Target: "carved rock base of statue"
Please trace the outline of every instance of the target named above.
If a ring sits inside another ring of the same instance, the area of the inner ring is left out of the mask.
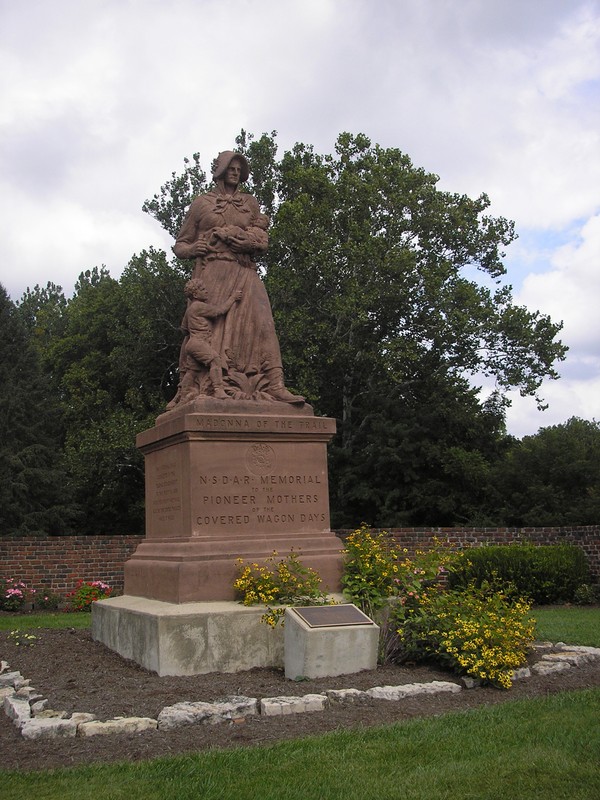
[[[262,563],[276,551],[279,558],[296,551],[303,563],[319,572],[325,589],[332,593],[339,591],[342,568],[342,542],[330,531],[326,447],[335,430],[335,420],[314,417],[309,406],[243,401],[223,401],[205,396],[160,416],[155,427],[140,434],[137,442],[146,459],[146,537],[125,566],[125,595],[92,604],[92,637],[121,655],[163,675],[189,675],[215,671],[234,672],[256,667],[281,667],[283,663],[283,636],[260,621],[265,607],[246,608],[234,600],[233,583],[238,573],[239,560]]]
[[[280,558],[294,550],[304,564],[318,571],[327,591],[340,591],[342,542],[330,531],[326,447],[335,431],[335,420],[313,416],[309,406],[297,408],[283,403],[222,402],[209,397],[193,402],[188,413],[166,414],[158,418],[156,427],[139,435],[137,444],[145,456],[146,480],[146,538],[125,566],[125,594],[175,603],[236,599],[233,587],[240,560],[263,563],[275,551]],[[227,413],[214,413],[218,407],[227,407]]]

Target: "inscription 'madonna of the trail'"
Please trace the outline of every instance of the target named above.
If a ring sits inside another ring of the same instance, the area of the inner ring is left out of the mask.
[[[310,417],[285,418],[256,416],[244,417],[235,415],[219,416],[198,415],[194,420],[195,426],[201,430],[225,432],[244,431],[271,432],[325,432],[333,430],[332,420],[324,418]]]

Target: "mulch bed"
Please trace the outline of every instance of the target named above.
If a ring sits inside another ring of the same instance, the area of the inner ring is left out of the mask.
[[[337,688],[369,689],[375,686],[457,679],[448,672],[429,666],[388,666],[347,676],[297,682],[286,680],[282,671],[271,669],[258,669],[232,674],[215,673],[190,677],[160,677],[119,656],[93,640],[88,630],[41,630],[33,632],[37,637],[33,646],[16,645],[7,632],[0,632],[0,657],[21,673],[47,699],[54,710],[92,712],[101,720],[122,716],[146,716],[156,718],[163,707],[182,701],[215,701],[235,694],[258,698],[285,695],[301,695]],[[322,712],[280,717],[251,717],[242,722],[191,726],[168,731],[150,731],[135,735],[117,735],[33,741],[24,740],[8,718],[0,714],[0,767],[8,769],[36,770],[96,762],[133,761],[210,749],[274,744],[279,741],[345,729],[384,725],[416,717],[423,717],[569,690],[600,687],[600,669],[597,662],[545,677],[533,676],[518,682],[508,691],[487,687],[436,696],[422,696],[397,702],[370,700],[354,704],[337,704]]]

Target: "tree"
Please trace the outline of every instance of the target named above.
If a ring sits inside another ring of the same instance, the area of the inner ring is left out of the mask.
[[[330,450],[332,518],[336,524],[355,524],[362,519],[378,524],[467,522],[482,517],[482,498],[493,462],[506,445],[503,422],[507,390],[514,388],[543,402],[537,393],[545,377],[556,378],[555,363],[563,358],[567,348],[556,338],[561,326],[544,315],[513,305],[511,287],[503,284],[503,249],[515,238],[513,222],[487,215],[489,200],[485,194],[475,199],[438,190],[438,177],[415,167],[402,151],[372,146],[367,136],[343,134],[337,139],[335,155],[317,155],[311,146],[298,144],[278,161],[274,133],[256,139],[242,130],[236,146],[250,160],[252,181],[249,187],[272,216],[270,248],[262,265],[281,344],[288,384],[309,398],[319,413],[337,418],[339,432]],[[177,202],[191,201],[190,188],[205,186],[197,154],[180,179],[174,176],[147,207],[173,234],[183,215]],[[483,405],[472,385],[476,376],[494,377],[497,389]]]
[[[396,384],[412,380],[415,369],[461,376],[482,374],[496,378],[500,392],[517,386],[524,394],[536,395],[544,377],[557,377],[553,364],[564,357],[566,348],[554,339],[560,328],[546,316],[513,305],[510,286],[501,286],[500,279],[505,273],[502,248],[515,239],[513,223],[484,215],[490,201],[484,194],[475,200],[436,189],[437,177],[413,166],[408,157],[397,150],[371,147],[367,137],[341,134],[336,145],[337,158],[316,156],[312,149],[299,144],[279,162],[279,205],[267,260],[267,285],[282,324],[283,335],[297,355],[303,351],[301,339],[307,335],[312,349],[323,353],[322,344],[327,343],[327,371],[340,374],[333,386],[344,421],[352,413],[354,397],[372,377],[384,371]],[[475,268],[484,274],[482,283],[468,278],[463,272]],[[312,295],[310,321],[303,312]],[[300,356],[299,368],[307,362]]]
[[[81,512],[80,529],[82,533],[142,532],[144,523],[144,481],[143,458],[135,446],[136,434],[152,425],[176,387],[179,346],[178,323],[183,313],[182,273],[167,261],[165,254],[151,249],[133,257],[118,282],[102,267],[80,274],[73,297],[66,303],[62,318],[48,344],[45,360],[60,395],[65,429],[64,458]]]
[[[53,340],[61,336],[64,331],[67,300],[61,287],[49,281],[44,289],[37,284],[33,290],[27,289],[17,304],[18,314],[28,330],[30,343],[35,347],[44,365],[45,359]]]
[[[504,520],[505,524],[518,526],[575,525],[597,524],[600,514],[600,423],[573,417],[565,423],[540,429],[537,434],[525,437],[513,445],[495,469],[495,479],[498,489],[500,505],[496,512],[497,517]]]
[[[151,199],[143,202],[142,210],[157,219],[165,230],[175,239],[183,223],[187,209],[193,199],[206,189],[206,176],[200,165],[200,153],[194,153],[191,160],[185,157],[184,162],[185,166],[182,174],[178,176],[174,171],[171,177]]]
[[[49,381],[42,368],[36,347],[31,344],[26,326],[19,311],[10,300],[4,288],[0,285],[0,368],[2,375],[0,390],[0,530],[3,535],[12,535],[38,533],[69,533],[76,517],[76,510],[72,502],[61,452],[62,431],[60,410]]]

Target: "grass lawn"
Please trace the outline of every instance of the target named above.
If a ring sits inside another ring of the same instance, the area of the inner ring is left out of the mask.
[[[18,800],[31,795],[38,800],[120,800],[163,800],[169,796],[178,800],[338,800],[442,800],[537,800],[545,795],[555,800],[586,800],[600,796],[600,690],[588,690],[532,700],[520,701],[365,731],[342,731],[322,737],[284,742],[271,747],[219,751],[131,764],[81,767],[38,773],[0,772],[3,800]]]
[[[15,630],[28,630],[42,628],[86,628],[90,627],[91,621],[91,612],[47,612],[45,613],[17,614],[11,614],[4,616],[0,616],[0,630],[8,631]]]
[[[554,643],[561,642],[572,644],[600,647],[600,608],[583,606],[547,606],[533,608],[532,613],[537,622],[536,635],[538,639],[550,641]]]

